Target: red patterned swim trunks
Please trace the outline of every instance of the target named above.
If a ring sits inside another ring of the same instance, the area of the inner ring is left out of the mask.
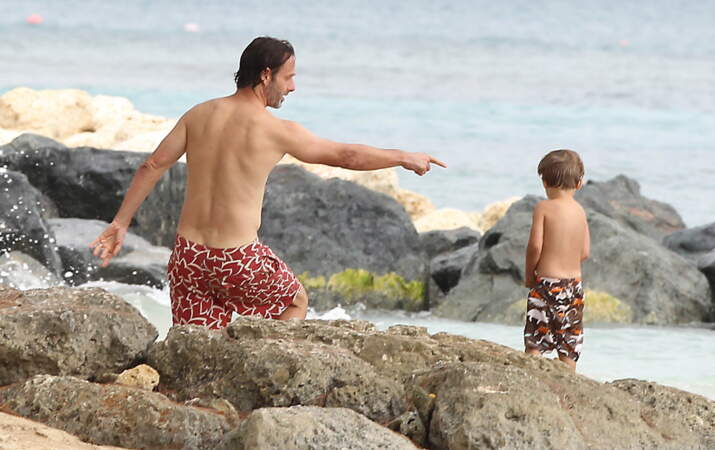
[[[212,248],[188,240],[177,234],[173,251],[168,264],[168,269],[173,325],[192,324],[208,326],[211,330],[227,327],[233,312],[242,315],[259,315],[265,318],[278,318],[292,303],[301,285],[288,266],[267,247],[257,240],[237,248]]]

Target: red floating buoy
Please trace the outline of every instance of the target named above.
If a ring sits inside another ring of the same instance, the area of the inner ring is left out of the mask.
[[[41,15],[37,14],[32,14],[26,17],[26,23],[33,25],[38,25],[42,23],[44,19]]]

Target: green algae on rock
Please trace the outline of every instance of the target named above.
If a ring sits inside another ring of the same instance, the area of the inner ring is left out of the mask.
[[[341,272],[334,274],[327,280],[323,276],[311,277],[309,271],[297,276],[310,295],[311,305],[319,309],[329,309],[339,304],[344,305],[353,305],[359,303],[363,303],[370,307],[389,309],[401,309],[409,311],[418,311],[426,308],[425,293],[425,283],[417,280],[408,281],[396,273],[392,272],[381,275],[374,274],[364,269],[347,269]]]

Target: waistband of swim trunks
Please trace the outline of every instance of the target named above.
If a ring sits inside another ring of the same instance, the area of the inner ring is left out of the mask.
[[[201,248],[217,252],[224,252],[236,250],[240,250],[255,244],[262,244],[257,236],[253,241],[252,241],[237,247],[231,247],[223,248],[206,246],[206,245],[194,242],[182,236],[178,233],[176,233],[176,241],[183,241],[189,244],[195,248]]]
[[[552,283],[570,283],[568,284],[577,283],[581,283],[582,281],[583,280],[579,277],[573,278],[559,278],[547,277],[537,276],[536,281],[540,282],[544,281]]]

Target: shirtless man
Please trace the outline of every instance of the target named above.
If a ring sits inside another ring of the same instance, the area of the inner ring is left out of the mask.
[[[178,225],[176,241],[169,263],[168,270],[174,324],[201,324],[215,329],[227,326],[233,312],[279,319],[305,318],[308,304],[307,293],[287,266],[266,246],[257,240],[265,187],[269,173],[286,153],[306,162],[323,164],[357,170],[371,170],[399,166],[423,176],[430,168],[430,164],[447,165],[426,154],[376,148],[366,145],[338,143],[314,135],[297,123],[276,118],[265,107],[279,108],[287,94],[295,90],[295,54],[289,42],[260,36],[252,41],[242,54],[235,78],[237,89],[233,95],[208,101],[192,108],[181,117],[174,128],[139,168],[113,221],[90,246],[105,266],[118,254],[133,216],[164,172],[186,153],[187,175],[185,198]]]
[[[534,207],[530,236],[525,255],[525,286],[531,289],[528,296],[526,321],[524,339],[526,353],[538,355],[556,349],[559,359],[574,370],[580,355],[583,338],[582,321],[583,317],[584,295],[581,280],[581,262],[588,258],[590,250],[590,237],[585,211],[574,198],[574,194],[582,185],[584,166],[578,154],[570,150],[554,150],[546,155],[539,164],[538,170],[548,198]]]

